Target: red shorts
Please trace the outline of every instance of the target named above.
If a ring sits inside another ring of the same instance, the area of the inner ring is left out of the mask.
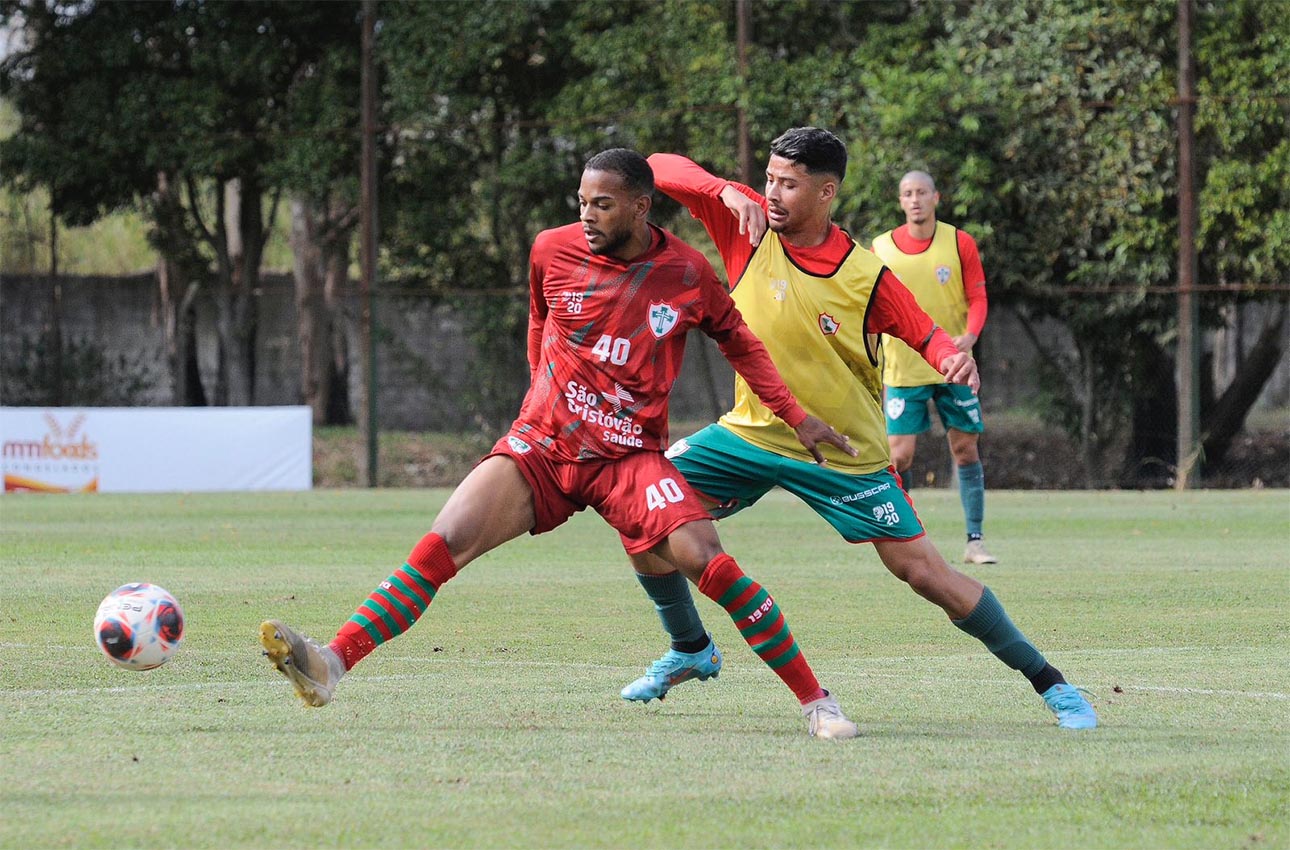
[[[615,460],[587,462],[567,462],[554,459],[512,432],[498,441],[487,457],[500,455],[511,458],[518,466],[532,490],[535,516],[534,535],[552,530],[586,507],[591,507],[619,532],[626,552],[632,554],[647,551],[667,537],[680,526],[692,521],[712,521],[710,516],[695,492],[662,452],[636,452]]]

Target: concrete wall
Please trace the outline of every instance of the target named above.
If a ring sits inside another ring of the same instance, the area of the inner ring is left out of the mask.
[[[514,368],[489,375],[462,311],[407,296],[386,296],[377,301],[379,416],[382,428],[448,430],[479,427],[495,430],[515,413],[527,383],[522,337],[486,343],[507,349]],[[169,371],[165,367],[162,332],[154,317],[156,285],[152,274],[129,277],[62,277],[64,338],[89,341],[113,357],[123,356],[150,384],[138,402],[151,405],[173,404]],[[289,275],[269,275],[264,278],[258,298],[259,321],[256,404],[301,403],[293,289]],[[978,354],[983,374],[983,405],[989,412],[1025,405],[1036,394],[1035,351],[1014,313],[998,306],[992,310]],[[684,371],[674,390],[672,412],[675,421],[700,422],[711,420],[732,403],[732,372],[710,339],[691,333]],[[50,313],[48,279],[38,276],[0,275],[0,375],[13,368],[22,337],[39,333]],[[217,353],[213,306],[207,297],[197,301],[198,363],[208,393],[213,386]],[[1290,405],[1290,358],[1285,359],[1263,393],[1260,407]],[[1248,347],[1260,326],[1261,304],[1248,306],[1243,324]],[[358,366],[351,375],[351,399],[360,399]],[[1048,336],[1065,332],[1052,322],[1039,330]],[[350,337],[351,352],[358,352],[358,339]]]
[[[377,300],[378,417],[382,428],[448,430],[479,427],[495,429],[511,420],[528,385],[522,333],[512,339],[488,341],[488,346],[507,350],[513,369],[489,373],[462,311],[409,296],[386,296]],[[154,275],[127,277],[61,277],[64,339],[90,342],[113,359],[122,357],[149,385],[137,400],[141,405],[173,405],[172,380],[166,365],[162,328],[155,318],[156,286]],[[293,284],[289,276],[266,275],[259,292],[255,403],[268,405],[301,403]],[[691,334],[685,368],[672,397],[675,419],[708,420],[732,403],[732,373],[710,341]],[[42,276],[0,275],[0,376],[15,369],[22,339],[40,334],[50,314],[49,281]],[[197,358],[203,383],[209,395],[215,380],[218,347],[211,299],[197,299]],[[361,399],[361,376],[356,360],[351,376],[350,398]],[[359,342],[351,327],[348,337],[351,352],[359,351]]]

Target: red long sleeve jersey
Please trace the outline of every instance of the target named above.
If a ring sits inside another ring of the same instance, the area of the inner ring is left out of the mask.
[[[686,206],[695,217],[701,220],[721,255],[732,289],[737,285],[753,254],[747,235],[739,234],[738,223],[718,197],[728,184],[766,208],[766,198],[752,188],[714,176],[689,159],[679,155],[655,153],[648,157],[658,189]],[[906,287],[889,270],[884,272],[874,292],[865,320],[865,329],[868,333],[894,335],[922,354],[937,369],[944,358],[958,352],[952,341],[942,330],[933,334],[934,324],[917,303]],[[820,245],[811,247],[787,246],[794,261],[808,273],[823,275],[831,273],[853,245],[850,235],[833,224],[827,238]]]
[[[782,381],[760,341],[750,332],[725,288],[704,256],[666,231],[651,225],[651,249],[630,261],[591,254],[579,223],[539,233],[531,252],[528,357],[533,378],[515,425],[526,438],[564,462],[612,459],[637,451],[660,451],[666,446],[670,390],[681,368],[687,331],[695,327],[714,339],[725,356],[771,410],[795,428],[807,416]]]

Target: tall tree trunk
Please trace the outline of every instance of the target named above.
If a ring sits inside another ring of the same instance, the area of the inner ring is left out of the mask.
[[[158,302],[153,322],[161,327],[172,391],[172,405],[183,406],[187,397],[187,370],[180,354],[178,310],[175,290],[178,285],[179,271],[176,264],[165,251],[160,251],[156,268]],[[157,173],[157,184],[154,196],[154,209],[161,211],[171,211],[178,203],[168,174],[164,170]],[[160,219],[165,213],[160,212],[156,217]]]
[[[348,273],[350,261],[350,246],[353,229],[353,224],[342,226],[325,242],[324,257],[325,280],[324,285],[324,300],[326,304],[331,342],[326,381],[329,387],[325,415],[327,424],[337,425],[353,423],[354,419],[349,396],[350,363],[348,337],[346,333],[344,296],[348,290]]]
[[[224,184],[223,225],[227,258],[226,302],[222,311],[223,324],[221,339],[225,346],[228,404],[240,406],[255,404],[255,353],[258,320],[256,292],[258,288],[260,263],[265,236],[263,231],[262,196],[258,184],[250,178],[236,178]]]
[[[210,240],[215,252],[217,266],[214,291],[217,346],[217,360],[213,404],[217,406],[226,406],[230,404],[230,390],[232,365],[233,331],[234,324],[232,279],[227,222],[225,211],[226,193],[221,185],[214,190],[216,209],[214,220],[215,232]],[[190,202],[196,215],[198,205],[195,198]]]
[[[175,354],[177,374],[183,374],[184,394],[177,397],[177,402],[182,406],[207,406],[208,402],[201,376],[197,354],[195,301],[201,287],[195,282],[190,282],[176,308],[176,337],[177,341]]]
[[[204,282],[209,278],[209,269],[194,240],[189,223],[189,212],[184,209],[180,190],[184,182],[166,170],[159,170],[150,208],[152,231],[149,239],[157,249],[159,257],[156,270],[158,287],[153,322],[162,329],[164,346],[172,390],[172,404],[179,406],[206,406],[207,398],[197,364],[195,302]],[[205,229],[195,212],[191,219],[201,231]]]
[[[58,222],[51,191],[51,200],[49,220],[49,282],[50,310],[47,334],[49,357],[49,369],[50,403],[55,406],[61,406],[67,403],[64,358],[64,346],[62,326],[63,303],[62,298],[62,286],[58,270],[57,251]]]
[[[1233,440],[1243,427],[1246,417],[1279,364],[1284,353],[1281,338],[1290,305],[1282,303],[1264,328],[1255,344],[1240,361],[1235,377],[1203,418],[1201,431],[1204,459],[1208,466],[1217,466],[1225,458]]]
[[[314,424],[342,424],[352,421],[349,405],[348,378],[349,374],[348,351],[343,320],[343,299],[348,279],[349,247],[353,230],[354,210],[332,202],[319,202],[303,195],[291,200],[291,238],[300,352],[301,398],[311,408]]]
[[[1082,380],[1080,427],[1080,451],[1083,470],[1085,487],[1090,488],[1098,486],[1100,479],[1097,448],[1098,444],[1096,416],[1096,386],[1094,357],[1089,346],[1081,346],[1079,352]]]
[[[154,324],[161,327],[167,366],[171,381],[171,400],[173,405],[183,406],[187,391],[187,375],[179,350],[177,299],[173,291],[177,284],[178,273],[174,263],[163,255],[159,255],[156,267],[157,291],[158,298],[156,310],[153,317]]]
[[[325,300],[325,274],[322,248],[319,239],[319,215],[312,200],[301,195],[290,200],[290,243],[293,254],[293,271],[299,349],[300,387],[302,401],[311,408],[314,425],[325,424],[331,386],[327,374],[329,364],[331,336]]]
[[[1133,364],[1129,388],[1131,410],[1129,439],[1119,481],[1121,486],[1133,488],[1166,486],[1176,472],[1177,456],[1177,402],[1174,360],[1166,349],[1148,335],[1125,342],[1125,353]]]

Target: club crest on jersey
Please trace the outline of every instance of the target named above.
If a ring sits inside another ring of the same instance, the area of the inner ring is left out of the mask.
[[[525,454],[531,450],[531,446],[526,442],[514,436],[509,436],[507,440],[509,447],[518,454]]]
[[[940,285],[944,286],[950,281],[952,274],[951,269],[945,265],[938,265],[935,270],[935,275],[937,280]]]
[[[670,304],[650,302],[648,313],[648,325],[651,332],[655,337],[660,339],[673,330],[679,318],[679,313]]]
[[[893,397],[887,400],[886,408],[888,417],[892,419],[899,419],[905,409],[906,403],[905,398]]]
[[[830,315],[826,313],[820,313],[818,319],[818,323],[821,330],[825,335],[835,335],[838,331],[840,327],[840,323]]]

